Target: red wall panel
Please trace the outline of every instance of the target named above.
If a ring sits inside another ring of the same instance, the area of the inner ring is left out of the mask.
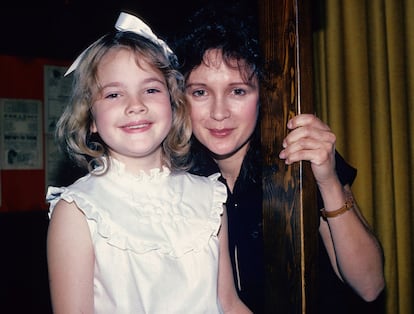
[[[66,61],[38,58],[29,58],[0,55],[0,98],[33,99],[40,100],[44,106],[44,83],[43,73],[45,65],[67,66],[70,63]],[[45,163],[43,159],[43,164],[42,169],[32,170],[1,170],[1,203],[0,212],[17,211],[42,210],[48,207],[45,201]],[[44,129],[43,132],[43,151],[45,146],[44,137]],[[44,107],[43,108],[42,121],[44,120]]]

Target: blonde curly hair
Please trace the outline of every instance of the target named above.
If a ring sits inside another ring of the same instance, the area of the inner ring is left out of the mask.
[[[188,161],[191,133],[191,123],[189,109],[185,103],[184,90],[184,79],[182,75],[176,68],[176,60],[174,55],[166,55],[159,45],[144,37],[132,32],[115,31],[102,37],[87,49],[81,59],[74,73],[73,87],[70,101],[58,121],[56,129],[56,136],[61,146],[78,165],[91,171],[98,166],[109,165],[109,152],[107,146],[97,134],[92,134],[90,128],[93,121],[91,110],[94,97],[98,91],[97,69],[102,59],[111,49],[127,49],[135,53],[137,65],[142,60],[153,66],[155,70],[160,71],[165,77],[169,92],[173,115],[172,122],[172,128],[162,144],[164,164],[173,170],[188,170]],[[104,167],[104,173],[108,167]]]

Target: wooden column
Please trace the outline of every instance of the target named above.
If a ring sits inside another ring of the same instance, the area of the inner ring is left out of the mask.
[[[315,313],[316,272],[318,233],[318,216],[316,207],[316,189],[309,162],[297,163],[288,167],[278,157],[284,138],[288,132],[286,125],[289,118],[300,113],[313,113],[312,40],[310,1],[304,0],[258,0],[258,11],[260,26],[260,37],[264,54],[270,70],[268,78],[271,88],[262,85],[261,93],[262,105],[262,141],[264,162],[263,167],[263,199],[264,233],[266,256],[266,313],[278,313],[287,314],[304,313],[308,314]]]

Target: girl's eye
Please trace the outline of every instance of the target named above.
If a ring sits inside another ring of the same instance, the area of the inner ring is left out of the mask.
[[[146,92],[149,94],[152,94],[160,92],[160,90],[155,88],[149,88],[149,90],[148,88]]]
[[[104,97],[107,98],[115,98],[119,97],[119,94],[117,93],[112,93],[108,94]]]
[[[192,95],[196,97],[206,96],[206,94],[207,94],[205,90],[196,90],[192,92]]]

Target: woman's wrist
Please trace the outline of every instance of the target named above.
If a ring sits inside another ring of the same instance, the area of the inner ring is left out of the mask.
[[[337,177],[329,183],[322,185],[318,185],[322,198],[324,206],[324,212],[332,212],[337,211],[342,208],[343,208],[345,204],[349,198],[349,194],[342,185]]]
[[[347,198],[343,206],[336,210],[331,211],[325,210],[325,208],[320,209],[322,217],[326,220],[330,218],[334,218],[339,216],[345,213],[349,210],[353,208],[354,204],[354,201],[352,195],[350,194]]]

